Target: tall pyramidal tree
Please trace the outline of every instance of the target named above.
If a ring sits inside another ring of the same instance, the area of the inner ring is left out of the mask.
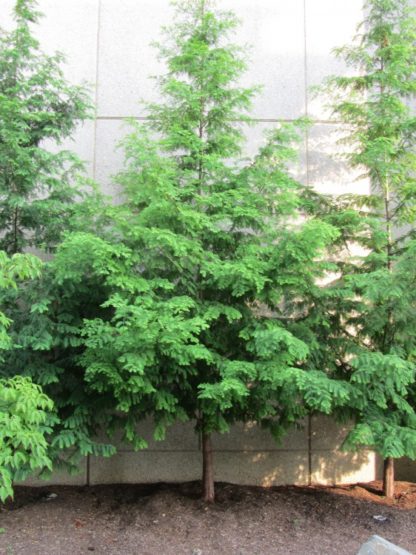
[[[326,315],[318,335],[323,365],[352,386],[349,406],[350,414],[356,418],[356,425],[347,439],[346,448],[373,447],[384,458],[384,494],[389,497],[394,496],[394,459],[404,456],[416,458],[416,418],[414,401],[416,330],[416,297],[414,283],[416,272],[415,245],[416,197],[416,118],[415,114],[416,86],[416,15],[406,0],[367,0],[365,7],[366,17],[358,29],[354,44],[339,49],[335,52],[354,70],[352,75],[333,77],[327,83],[336,117],[346,124],[348,131],[342,144],[348,146],[348,162],[371,180],[371,195],[350,195],[337,197],[334,208],[327,211],[328,221],[340,229],[340,246],[350,244],[353,250],[344,252],[339,260],[337,280],[321,295],[321,314]]]
[[[58,143],[71,136],[77,125],[89,116],[90,104],[84,88],[68,84],[63,75],[62,67],[63,57],[59,54],[51,56],[43,54],[32,32],[32,25],[37,23],[40,16],[36,9],[36,0],[16,0],[14,9],[15,27],[11,32],[0,31],[0,248],[12,254],[31,246],[50,249],[56,245],[63,231],[67,229],[77,200],[81,199],[81,190],[74,185],[74,176],[80,171],[82,164],[74,154],[66,150],[52,151],[46,147],[46,141]]]
[[[124,203],[112,209],[112,229],[105,238],[80,233],[70,236],[58,251],[56,262],[62,273],[82,276],[82,272],[102,276],[110,293],[103,306],[111,317],[86,320],[84,331],[85,349],[82,359],[89,388],[107,399],[107,410],[124,428],[124,437],[138,449],[146,446],[137,423],[150,415],[155,421],[155,439],[163,439],[167,427],[177,421],[192,420],[202,439],[204,500],[214,501],[213,432],[227,432],[233,423],[254,420],[270,428],[276,437],[305,414],[298,389],[307,390],[316,407],[329,412],[324,373],[301,371],[300,364],[308,355],[308,344],[287,327],[287,316],[292,300],[304,294],[327,269],[319,258],[337,233],[333,227],[313,218],[305,222],[306,200],[303,187],[290,176],[286,165],[296,156],[291,146],[303,129],[284,124],[271,133],[257,155],[247,162],[241,159],[244,125],[255,89],[242,89],[236,84],[245,66],[240,49],[227,41],[237,22],[233,14],[216,11],[208,0],[193,0],[178,3],[177,19],[162,49],[168,72],[159,80],[164,103],[150,106],[148,122],[137,125],[124,142],[126,164],[118,179],[124,193]]]

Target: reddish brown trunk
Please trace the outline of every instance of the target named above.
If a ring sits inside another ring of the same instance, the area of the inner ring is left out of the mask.
[[[394,482],[394,459],[391,457],[389,457],[384,460],[383,483],[383,492],[386,497],[392,499],[394,496],[395,485]]]
[[[214,480],[213,457],[212,447],[211,436],[210,434],[202,433],[202,444],[203,466],[203,498],[205,502],[213,503],[215,499]]]

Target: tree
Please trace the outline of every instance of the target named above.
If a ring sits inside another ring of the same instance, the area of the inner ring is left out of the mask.
[[[394,494],[394,458],[406,455],[416,459],[416,416],[410,396],[415,382],[415,355],[416,337],[415,316],[416,298],[412,281],[415,275],[415,258],[414,225],[416,214],[416,151],[416,118],[411,105],[416,93],[416,21],[413,11],[405,0],[369,0],[366,4],[367,15],[360,26],[353,45],[340,48],[335,53],[356,70],[352,76],[331,77],[326,84],[331,95],[334,114],[347,125],[348,133],[341,143],[349,145],[347,157],[351,165],[362,169],[363,174],[369,177],[373,190],[371,195],[347,195],[335,199],[334,206],[325,208],[327,221],[339,228],[344,258],[338,258],[338,274],[336,280],[321,293],[320,306],[321,323],[319,332],[320,354],[324,363],[333,373],[353,386],[348,413],[355,416],[356,425],[346,441],[346,447],[371,446],[384,458],[384,494],[391,498]],[[351,244],[356,255],[346,254],[345,244]]]
[[[134,130],[125,140],[126,166],[117,179],[124,190],[124,203],[111,209],[112,225],[101,238],[91,234],[71,234],[59,249],[55,260],[63,279],[69,274],[81,281],[86,274],[103,278],[109,293],[102,307],[108,311],[107,316],[86,320],[83,333],[86,348],[81,358],[89,388],[98,396],[105,396],[106,413],[124,427],[124,438],[138,448],[146,447],[136,425],[147,415],[155,420],[155,439],[163,439],[167,427],[178,420],[192,420],[202,439],[204,500],[214,501],[212,432],[227,432],[233,422],[255,420],[270,428],[276,437],[306,414],[299,395],[299,388],[307,389],[316,406],[328,411],[325,375],[317,370],[304,373],[299,365],[308,355],[308,345],[287,328],[286,315],[295,299],[303,294],[328,267],[321,255],[336,235],[336,229],[314,218],[303,221],[308,202],[303,187],[288,175],[287,163],[294,155],[293,142],[302,131],[302,122],[295,126],[284,124],[270,134],[265,145],[251,161],[241,160],[242,128],[255,89],[242,89],[235,85],[245,66],[240,49],[226,42],[237,21],[231,13],[216,12],[206,0],[179,2],[178,16],[162,51],[167,63],[167,74],[159,80],[164,103],[150,106],[148,123],[134,125]]]
[[[79,280],[74,272],[67,272],[64,278],[57,274],[55,260],[44,263],[42,274],[34,280],[21,284],[11,295],[2,294],[2,302],[6,313],[11,322],[8,334],[13,344],[5,351],[0,364],[0,376],[7,378],[18,376],[26,377],[40,386],[54,403],[56,414],[49,436],[48,454],[55,469],[62,468],[71,472],[77,471],[80,458],[89,455],[109,456],[115,452],[115,448],[107,443],[100,443],[99,432],[111,417],[102,411],[105,396],[97,397],[96,393],[88,389],[80,359],[84,343],[80,335],[84,318],[107,317],[108,310],[99,308],[105,299],[106,289],[100,276],[90,276],[83,274]]]
[[[13,481],[25,478],[37,469],[51,469],[52,464],[48,454],[48,444],[46,436],[50,433],[53,420],[53,403],[42,391],[40,387],[32,383],[30,379],[18,376],[8,379],[0,379],[0,501],[4,501],[13,494]],[[0,251],[0,287],[4,289],[17,287],[15,279],[23,279],[32,278],[38,275],[40,270],[40,260],[33,256],[16,254],[10,259],[4,251]],[[6,331],[11,321],[0,311],[0,359],[2,350],[11,349],[11,339]]]
[[[38,42],[31,33],[40,16],[34,0],[17,0],[14,9],[16,24],[14,31],[0,34],[0,247],[9,253],[18,253],[30,247],[53,252],[64,233],[74,229],[97,231],[100,227],[98,210],[104,200],[99,195],[85,186],[92,184],[81,178],[82,162],[72,153],[65,150],[56,151],[56,146],[70,137],[77,125],[91,115],[91,106],[85,88],[68,84],[62,71],[63,55],[48,56],[42,53]],[[75,283],[68,279],[63,283],[56,280],[53,262],[44,264],[42,273],[32,280],[19,284],[19,288],[0,292],[3,311],[11,321],[8,333],[12,344],[0,360],[0,376],[7,378],[24,375],[40,386],[53,399],[58,416],[54,422],[48,453],[56,464],[63,458],[63,451],[72,455],[64,461],[76,464],[78,454],[109,454],[114,451],[110,446],[97,443],[93,437],[99,427],[94,417],[95,403],[84,391],[83,371],[77,362],[80,352],[79,331],[83,318],[95,316],[103,295],[97,280],[84,279],[83,283]]]
[[[27,247],[53,248],[64,230],[68,229],[75,206],[75,201],[82,198],[82,189],[72,181],[82,167],[80,160],[71,152],[63,150],[56,152],[46,149],[45,142],[49,140],[59,144],[63,139],[70,137],[77,125],[90,115],[90,103],[84,87],[69,85],[65,80],[61,67],[63,60],[62,54],[47,56],[41,52],[37,41],[31,33],[31,24],[36,23],[39,17],[34,0],[17,0],[14,9],[16,24],[14,31],[0,34],[0,227],[1,231],[0,248],[9,253],[20,252]]]

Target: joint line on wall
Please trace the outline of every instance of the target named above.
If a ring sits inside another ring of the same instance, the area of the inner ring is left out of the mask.
[[[309,115],[309,111],[308,80],[308,74],[307,51],[307,0],[303,0],[304,18],[304,72],[305,94],[304,98],[305,108],[305,114],[307,118]],[[309,156],[309,129],[306,129],[305,136],[305,155],[306,173],[305,178],[306,182],[305,185],[309,187],[310,180],[309,167],[310,163]]]
[[[123,122],[127,120],[145,121],[149,121],[149,118],[145,116],[123,115],[97,115],[95,119],[99,121],[118,121]],[[292,123],[298,119],[296,118],[251,118],[251,121],[255,123]],[[313,119],[313,124],[330,125],[338,125],[342,123],[340,120],[334,119],[321,119]],[[243,120],[231,120],[231,121],[245,123]]]
[[[96,48],[96,54],[95,89],[95,108],[93,140],[93,164],[92,171],[94,181],[96,176],[96,161],[97,157],[96,153],[97,147],[97,126],[99,117],[98,116],[98,98],[99,76],[99,64],[100,42],[101,15],[101,0],[98,0],[97,9],[97,25]]]
[[[90,474],[90,467],[91,459],[89,454],[87,454],[86,469],[86,485],[89,486],[91,485]]]
[[[311,415],[308,415],[308,485],[311,486],[312,484],[312,419]]]

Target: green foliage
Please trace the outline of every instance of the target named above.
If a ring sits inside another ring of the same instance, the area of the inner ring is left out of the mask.
[[[41,391],[40,387],[32,383],[29,379],[21,377],[0,381],[0,501],[4,501],[13,494],[12,484],[14,480],[22,480],[37,469],[52,468],[48,452],[48,444],[45,436],[51,431],[51,414],[53,407],[52,401]]]
[[[242,160],[243,126],[255,89],[241,89],[235,84],[245,66],[239,49],[226,41],[237,22],[232,14],[214,11],[202,0],[179,3],[178,17],[162,51],[169,71],[159,82],[165,103],[150,106],[148,123],[132,123],[133,132],[122,142],[126,153],[125,168],[117,178],[124,192],[124,202],[108,211],[112,224],[101,237],[87,233],[71,234],[57,251],[55,262],[58,276],[82,281],[88,275],[104,282],[108,294],[101,307],[107,313],[86,318],[82,333],[85,349],[80,359],[88,386],[102,402],[102,407],[124,426],[124,438],[138,448],[146,446],[136,426],[146,415],[154,418],[156,439],[163,439],[166,427],[178,420],[192,420],[205,435],[215,431],[225,432],[234,421],[256,420],[269,427],[276,437],[305,414],[295,377],[303,376],[303,387],[318,387],[327,377],[317,370],[310,372],[299,368],[309,353],[307,338],[298,337],[296,326],[287,317],[298,298],[326,272],[325,249],[339,234],[333,226],[316,218],[304,223],[309,200],[305,189],[288,174],[288,162],[295,157],[294,143],[302,136],[306,123],[284,124],[269,134],[258,154],[249,161]]]
[[[34,0],[18,0],[15,5],[16,28],[0,36],[0,246],[10,253],[33,247],[53,251],[65,232],[72,230],[99,230],[102,226],[99,210],[102,200],[97,193],[87,193],[86,182],[79,184],[82,165],[75,155],[65,150],[57,150],[57,145],[70,137],[76,126],[90,115],[90,104],[84,88],[67,84],[62,71],[63,55],[45,56],[31,32],[32,24],[37,23],[39,18]],[[99,426],[95,417],[96,404],[85,388],[84,373],[78,362],[82,343],[79,332],[83,319],[94,316],[103,300],[100,280],[68,276],[65,280],[56,277],[54,263],[45,263],[42,275],[29,282],[20,283],[18,288],[0,293],[5,323],[11,322],[8,332],[0,338],[8,349],[3,354],[0,369],[1,377],[26,376],[41,387],[54,402],[57,414],[50,439],[49,454],[56,464],[66,461],[74,470],[77,456],[89,454],[110,454],[115,450],[107,445],[101,445],[92,439]],[[62,452],[70,448],[72,454],[68,459]],[[17,264],[20,259],[15,256],[12,260]]]
[[[42,392],[40,387],[32,383],[30,379],[17,376],[10,379],[0,379],[0,501],[4,501],[13,494],[12,484],[14,480],[21,480],[37,469],[51,468],[51,461],[48,455],[48,445],[45,437],[51,430],[53,402]],[[16,280],[38,277],[40,270],[40,260],[31,255],[16,254],[10,258],[4,252],[0,250],[0,289],[17,288]],[[2,352],[13,346],[7,331],[11,321],[0,311],[0,348]],[[0,358],[4,359],[1,352]]]
[[[366,5],[366,17],[360,27],[354,44],[337,50],[337,54],[356,71],[350,76],[329,78],[326,90],[331,94],[335,116],[347,124],[348,134],[343,140],[349,162],[369,177],[374,192],[370,195],[347,195],[328,201],[320,208],[321,216],[340,230],[339,243],[334,245],[332,258],[336,265],[335,278],[311,300],[310,330],[316,337],[316,347],[312,356],[326,368],[329,375],[340,380],[350,387],[349,403],[337,405],[341,412],[355,418],[356,426],[346,440],[345,447],[355,449],[361,446],[372,446],[384,457],[416,456],[416,419],[414,398],[416,330],[415,257],[414,227],[416,212],[416,156],[414,148],[416,137],[416,118],[411,107],[416,94],[416,19],[413,11],[405,0],[369,0]]]
[[[350,66],[361,73],[348,77],[336,77],[329,80],[329,86],[335,97],[334,114],[352,128],[347,140],[354,146],[349,157],[353,165],[365,168],[370,178],[385,218],[386,230],[391,231],[391,223],[413,223],[415,219],[416,182],[415,178],[416,154],[413,147],[416,136],[416,120],[411,104],[416,92],[416,25],[415,12],[407,0],[368,0],[366,7],[368,14],[360,26],[354,45],[338,49],[336,53]]]
[[[73,154],[67,150],[53,151],[46,144],[58,144],[71,135],[78,123],[89,116],[90,106],[85,90],[81,87],[68,85],[61,70],[62,55],[47,56],[40,51],[38,42],[31,33],[31,24],[38,21],[39,15],[35,9],[36,2],[29,0],[18,0],[15,5],[14,12],[16,23],[14,31],[0,33],[0,227],[1,231],[0,248],[9,253],[19,252],[29,246],[51,249],[55,246],[63,231],[68,229],[74,210],[75,202],[83,197],[82,189],[72,183],[82,168],[82,162]]]
[[[13,289],[17,289],[16,279],[25,279],[38,277],[40,272],[40,261],[37,257],[29,255],[16,254],[10,259],[4,251],[0,251],[0,290]],[[0,312],[0,351],[9,349],[12,345],[11,339],[8,334],[8,328],[12,321],[2,312]],[[2,357],[0,353],[0,361]]]
[[[24,375],[37,382],[54,402],[58,417],[54,423],[50,439],[50,454],[55,466],[65,465],[68,470],[75,470],[80,457],[90,454],[107,456],[114,453],[114,448],[106,444],[100,444],[96,439],[104,417],[103,410],[104,398],[97,398],[88,388],[79,360],[83,343],[80,333],[84,318],[91,318],[99,314],[104,315],[107,311],[98,307],[105,300],[102,279],[76,275],[68,272],[65,278],[56,271],[55,261],[45,264],[40,278],[20,286],[18,291],[4,300],[8,315],[13,319],[8,334],[15,347],[4,353],[4,360],[0,367],[0,373],[4,376]],[[77,252],[77,260],[81,265],[85,253],[84,262],[89,259],[89,253]],[[111,422],[111,414],[106,419]]]
[[[355,418],[355,425],[344,445],[349,450],[371,445],[384,457],[416,456],[415,371],[416,337],[416,244],[413,227],[395,234],[394,228],[415,223],[415,118],[410,107],[415,92],[416,56],[416,22],[404,0],[368,0],[366,18],[353,45],[338,50],[338,54],[359,73],[327,80],[336,116],[348,125],[347,159],[372,180],[374,194],[323,197],[304,187],[291,177],[287,166],[296,156],[295,146],[309,123],[283,124],[268,134],[258,154],[249,160],[241,158],[251,99],[258,88],[243,89],[236,84],[245,66],[242,50],[227,42],[237,23],[232,13],[216,11],[207,0],[179,1],[177,17],[160,50],[167,63],[167,74],[158,81],[165,102],[149,106],[145,123],[132,122],[132,132],[124,140],[125,167],[116,179],[124,194],[121,204],[99,210],[94,198],[73,206],[80,191],[69,184],[79,167],[73,155],[43,150],[44,139],[63,140],[88,113],[84,91],[67,85],[58,66],[62,58],[41,56],[28,24],[38,21],[33,1],[19,0],[16,5],[17,30],[3,37],[0,47],[0,227],[5,231],[1,244],[10,254],[30,245],[54,249],[64,231],[73,230],[58,247],[55,258],[37,279],[14,290],[14,280],[37,276],[37,261],[27,256],[0,254],[0,287],[12,289],[2,296],[4,313],[0,314],[1,377],[0,414],[4,427],[3,497],[10,494],[11,481],[35,468],[50,469],[50,459],[74,467],[80,455],[112,455],[116,449],[93,439],[102,428],[110,433],[121,425],[126,440],[139,450],[147,446],[137,426],[147,416],[154,420],[154,438],[162,441],[170,424],[191,419],[203,435],[228,431],[233,422],[254,420],[269,428],[276,439],[310,411]],[[54,417],[50,403],[38,386],[54,401]],[[61,453],[69,449],[74,454],[67,458]]]

